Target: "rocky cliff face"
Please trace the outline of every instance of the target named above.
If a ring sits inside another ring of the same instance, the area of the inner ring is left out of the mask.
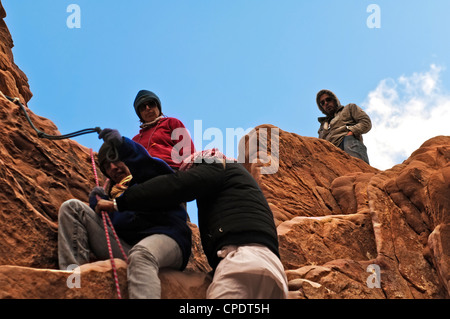
[[[271,205],[278,228],[281,257],[288,277],[292,298],[448,298],[450,290],[450,161],[450,136],[439,136],[427,141],[403,163],[385,171],[378,171],[362,161],[351,157],[329,143],[313,138],[301,136],[279,130],[278,143],[266,142],[261,144],[269,146],[269,151],[256,149],[270,159],[273,153],[279,154],[279,171],[274,175],[259,174],[260,167],[270,165],[257,163],[246,165],[254,175]],[[269,131],[278,129],[267,124],[256,128],[245,142],[272,134],[259,134],[260,130]],[[280,147],[273,152],[273,145]]]
[[[255,153],[270,160],[270,164],[250,163],[244,164],[259,183],[271,206],[278,229],[281,256],[289,282],[290,298],[448,298],[450,289],[450,137],[440,136],[427,141],[403,163],[385,171],[379,171],[359,160],[352,158],[327,142],[282,131],[274,141],[258,133],[277,129],[269,124],[256,128],[242,143],[242,156],[252,159]],[[71,140],[53,142],[39,139],[31,129],[16,105],[0,97],[0,117],[2,121],[0,140],[0,298],[116,298],[109,261],[94,263],[81,267],[81,288],[68,288],[72,273],[57,270],[57,222],[59,205],[66,200],[72,198],[87,199],[87,194],[95,185],[88,149]],[[204,298],[210,279],[207,273],[210,269],[202,252],[197,227],[191,224],[194,234],[193,256],[185,272],[161,271],[163,298]],[[9,96],[18,97],[25,105],[32,97],[25,74],[15,65],[11,50],[13,43],[7,27],[3,20],[5,12],[0,4],[0,91]],[[37,127],[50,134],[59,134],[55,125],[50,121],[35,114],[28,109],[29,114]],[[122,294],[126,297],[126,265],[117,260]],[[261,139],[270,147],[266,150],[249,148],[249,142]],[[261,168],[275,163],[279,170],[274,174],[261,174]]]

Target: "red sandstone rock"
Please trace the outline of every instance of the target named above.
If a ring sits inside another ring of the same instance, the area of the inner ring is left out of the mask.
[[[440,136],[427,141],[403,163],[385,171],[378,171],[358,159],[352,158],[326,141],[301,136],[279,130],[279,170],[275,175],[259,175],[260,163],[248,164],[247,168],[258,181],[272,208],[278,227],[281,258],[290,279],[291,298],[449,298],[449,270],[450,242],[449,238],[450,184],[450,137]],[[366,270],[373,263],[380,267],[380,288],[368,288],[366,279],[372,274]],[[262,125],[250,134],[257,136],[260,129],[278,129],[270,125]]]
[[[385,171],[380,171],[346,154],[326,141],[286,132],[270,125],[262,125],[241,142],[240,158],[247,158],[246,167],[258,182],[272,208],[279,235],[281,257],[289,282],[290,298],[449,298],[450,288],[450,195],[450,136],[439,136],[427,141],[405,162]],[[117,298],[109,261],[85,265],[81,272],[82,287],[70,289],[66,286],[70,273],[57,270],[57,227],[58,209],[65,200],[72,198],[87,200],[87,194],[95,186],[88,149],[71,140],[53,142],[39,139],[31,129],[16,105],[0,97],[0,118],[2,122],[0,140],[0,298]],[[193,254],[185,272],[161,271],[163,298],[203,298],[211,279],[207,273],[211,270],[202,251],[197,227],[192,225],[194,239]],[[9,96],[18,97],[25,105],[32,96],[25,74],[15,65],[11,49],[14,44],[3,20],[6,14],[0,2],[0,90]],[[38,116],[28,109],[30,116],[38,128],[50,134],[58,134],[57,127],[49,120]],[[126,266],[118,261],[122,294],[126,297]],[[377,265],[380,270],[379,288],[367,283],[374,274],[370,265]],[[260,174],[262,167],[277,167],[275,174]],[[272,143],[272,130],[278,130],[277,143]],[[256,153],[260,156],[260,162],[250,163]],[[263,143],[253,149],[250,144],[259,140]],[[261,129],[269,134],[261,135]]]
[[[31,268],[16,266],[0,266],[0,299],[109,299],[118,298],[117,289],[114,283],[111,265],[109,260],[82,265],[77,271],[67,271]],[[179,299],[204,299],[206,290],[210,283],[211,279],[206,273],[196,272],[182,272],[164,269],[160,273],[162,298]],[[122,298],[128,298],[126,272],[126,263],[120,259],[115,259],[119,280],[119,286]]]

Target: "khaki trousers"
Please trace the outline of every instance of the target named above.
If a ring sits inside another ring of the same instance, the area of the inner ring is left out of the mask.
[[[207,291],[207,299],[283,299],[287,298],[288,288],[287,280],[282,263],[279,259],[271,250],[264,246],[255,244],[251,244],[240,246],[226,246],[216,254],[222,259],[216,269],[213,280]]]

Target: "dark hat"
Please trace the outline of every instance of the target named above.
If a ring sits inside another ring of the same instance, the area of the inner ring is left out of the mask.
[[[115,154],[114,146],[110,143],[103,143],[98,153],[98,157],[99,167],[102,173],[108,178],[110,178],[106,172],[106,164],[110,162],[109,156],[110,158],[111,154]]]
[[[173,169],[165,162],[163,160],[149,155],[143,146],[128,139],[129,143],[134,143],[134,148],[140,149],[142,150],[137,150],[137,154],[147,154],[146,158],[140,157],[140,160],[146,168],[145,175],[147,178],[170,173],[174,173]],[[101,147],[98,152],[98,157],[99,167],[102,173],[108,178],[110,178],[106,172],[106,164],[113,162],[122,161],[119,157],[118,150],[110,143],[105,142]]]
[[[150,91],[146,90],[142,90],[140,91],[139,91],[135,99],[134,104],[135,111],[139,118],[142,120],[139,113],[139,107],[145,103],[153,101],[156,102],[158,108],[160,112],[161,113],[162,113],[161,102],[157,95],[154,93]]]

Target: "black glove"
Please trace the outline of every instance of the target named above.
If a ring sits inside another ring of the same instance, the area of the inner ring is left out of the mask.
[[[98,201],[98,197],[100,197],[102,199],[108,199],[108,197],[105,191],[102,187],[97,186],[96,188],[95,186],[89,195],[89,205],[95,212],[95,208],[97,205]]]
[[[115,147],[119,147],[122,144],[123,140],[123,139],[118,130],[106,128],[107,129],[103,129],[99,134],[99,139],[103,139],[105,141],[103,142],[108,142],[115,146]]]

